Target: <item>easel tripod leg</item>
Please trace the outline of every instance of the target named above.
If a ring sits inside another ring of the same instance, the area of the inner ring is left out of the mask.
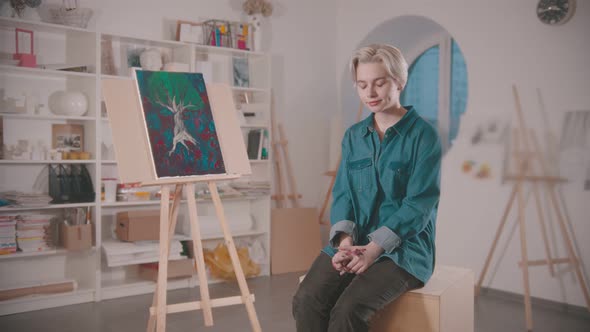
[[[537,209],[537,212],[541,228],[542,236],[545,248],[546,256],[550,274],[553,277],[555,274],[554,265],[549,246],[549,241],[547,235],[546,227],[542,209],[542,206],[539,192],[537,183],[533,182],[532,184],[533,192]],[[526,263],[528,262],[523,262]]]
[[[475,290],[475,296],[479,295],[481,288],[482,284],[492,259],[495,250],[508,216],[515,199],[517,190],[516,186],[514,186],[509,199],[506,207],[503,214],[501,221],[497,230],[489,252],[485,262],[484,267],[482,271]]]
[[[518,213],[518,217],[520,228],[520,233],[521,255],[523,264],[522,267],[523,281],[525,293],[524,295],[525,309],[525,315],[527,331],[532,331],[533,326],[532,319],[532,309],[530,297],[529,272],[528,267],[528,259],[526,238],[525,215],[525,207],[522,189],[522,183],[520,180],[516,185],[517,191]]]
[[[186,184],[187,192],[187,201],[189,209],[189,216],[191,228],[191,233],[198,277],[201,297],[201,306],[203,311],[205,326],[213,326],[213,320],[208,285],[206,274],[206,270],[204,258],[203,249],[197,211],[195,196],[194,183]]]
[[[549,191],[551,201],[557,215],[560,228],[566,247],[571,264],[575,271],[578,280],[586,301],[587,305],[587,309],[590,310],[590,296],[584,279],[580,269],[580,264],[578,264],[573,247],[572,242],[567,231],[562,213],[557,199],[555,194],[554,187],[550,184],[546,184]]]
[[[161,189],[160,220],[160,230],[159,255],[158,280],[156,290],[157,294],[156,317],[156,332],[165,332],[166,323],[167,299],[167,282],[169,243],[168,239],[169,209],[170,186],[164,185]]]
[[[229,228],[226,222],[222,204],[217,188],[216,183],[211,181],[208,185],[220,224],[223,231],[224,237],[236,276],[242,297],[242,302],[244,303],[254,332],[261,332],[261,328],[249,291],[236,248]]]
[[[176,185],[173,204],[172,209],[170,212],[170,224],[168,234],[169,243],[168,244],[168,252],[170,249],[170,243],[176,226],[178,213],[178,206],[179,208],[182,192],[182,185]],[[147,332],[151,332],[155,331],[156,316],[150,314],[150,319],[149,317],[148,323]],[[157,303],[157,292],[154,292],[152,303],[152,307],[156,307]]]

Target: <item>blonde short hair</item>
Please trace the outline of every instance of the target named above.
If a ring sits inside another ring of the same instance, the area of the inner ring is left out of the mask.
[[[353,82],[356,83],[356,71],[359,63],[372,63],[379,62],[384,64],[389,74],[400,86],[403,89],[406,85],[408,73],[408,65],[400,50],[393,46],[386,44],[374,44],[361,48],[355,51],[352,57],[349,65]]]

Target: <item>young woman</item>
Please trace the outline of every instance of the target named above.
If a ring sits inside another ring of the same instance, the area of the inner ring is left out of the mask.
[[[331,218],[330,245],[324,248],[311,267],[293,299],[293,312],[298,332],[324,331],[337,332],[368,331],[370,320],[374,313],[409,290],[423,286],[433,273],[435,259],[435,221],[440,192],[439,185],[441,146],[436,130],[418,115],[412,106],[401,106],[399,98],[407,80],[407,63],[399,50],[391,45],[375,44],[355,51],[350,63],[352,78],[360,98],[372,114],[347,130],[342,141],[342,159],[334,185]]]

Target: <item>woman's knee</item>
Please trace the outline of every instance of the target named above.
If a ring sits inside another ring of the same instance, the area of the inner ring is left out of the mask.
[[[308,311],[312,310],[318,306],[317,299],[315,299],[312,292],[302,284],[298,287],[297,291],[293,297],[292,303],[292,307],[293,315],[296,319],[299,315],[305,315]]]
[[[352,300],[340,299],[334,306],[331,311],[330,316],[330,323],[332,326],[332,322],[347,322],[351,323],[355,326],[368,326],[371,318],[375,311],[363,304]]]

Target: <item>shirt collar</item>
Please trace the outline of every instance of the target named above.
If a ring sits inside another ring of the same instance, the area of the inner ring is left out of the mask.
[[[402,136],[405,136],[411,126],[419,116],[412,105],[403,106],[407,111],[405,115],[394,125],[390,127]],[[364,137],[375,130],[374,123],[374,113],[371,113],[370,115],[361,121],[362,125],[360,127],[360,134]]]

